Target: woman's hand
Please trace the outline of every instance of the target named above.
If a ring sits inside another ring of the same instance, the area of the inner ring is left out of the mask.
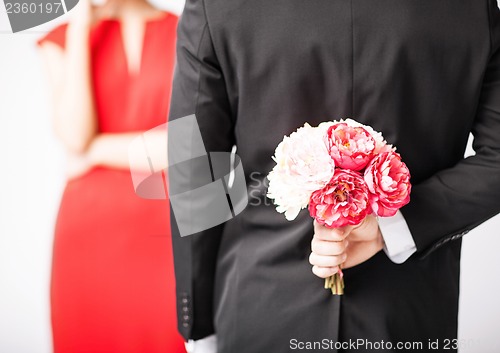
[[[313,267],[313,273],[322,278],[327,278],[339,271],[339,264],[344,268],[349,268],[360,264],[366,261],[383,249],[384,243],[378,224],[376,217],[369,215],[358,225],[339,228],[328,228],[319,224],[314,220],[314,230],[315,234],[311,243],[312,252],[309,260]]]
[[[78,27],[79,29],[84,28],[89,28],[95,20],[95,9],[96,7],[92,4],[91,0],[80,0],[73,10],[71,15],[69,23],[74,27]]]
[[[80,154],[70,152],[67,156],[66,172],[66,176],[68,180],[75,179],[86,174],[89,170],[93,168],[94,166],[91,160],[86,153]]]

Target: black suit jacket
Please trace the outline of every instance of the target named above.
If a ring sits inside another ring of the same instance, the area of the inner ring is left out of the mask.
[[[177,281],[179,328],[185,338],[198,339],[217,332],[220,353],[271,352],[291,352],[293,342],[360,339],[379,342],[417,341],[425,344],[438,338],[441,349],[446,339],[456,338],[459,282],[460,236],[500,211],[500,14],[495,0],[274,0],[188,0],[178,28],[178,48],[170,120],[195,113],[207,151],[229,151],[236,144],[246,173],[250,203],[244,212],[225,224],[191,236],[180,238],[173,217],[172,230]],[[323,281],[312,274],[308,260],[313,223],[306,210],[293,222],[287,222],[266,197],[266,175],[274,165],[271,156],[280,140],[306,122],[313,124],[349,116],[382,132],[390,143],[395,144],[411,171],[414,186],[410,202],[402,211],[418,248],[416,254],[400,266],[391,262],[383,252],[357,267],[345,271],[346,293],[337,298],[322,287]],[[469,132],[474,133],[475,156],[463,159]]]

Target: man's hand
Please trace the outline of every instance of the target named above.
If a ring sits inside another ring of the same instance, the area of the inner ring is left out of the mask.
[[[375,216],[369,215],[360,224],[349,228],[347,238],[349,242],[349,246],[347,250],[347,259],[341,268],[349,268],[360,264],[366,261],[383,249],[384,243],[382,235],[379,228],[377,220]]]
[[[340,264],[344,268],[349,268],[360,264],[366,261],[383,249],[384,243],[378,224],[376,217],[372,216],[367,216],[360,225],[337,228],[328,228],[319,224],[314,220],[314,229],[315,233],[311,245],[312,251],[309,260],[313,267],[313,273],[322,278],[326,278],[338,272]]]

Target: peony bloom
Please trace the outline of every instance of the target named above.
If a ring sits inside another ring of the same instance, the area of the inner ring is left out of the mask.
[[[309,204],[309,214],[321,224],[333,228],[359,224],[371,211],[369,204],[368,188],[361,175],[357,172],[348,170],[336,169],[335,173],[332,178],[325,187],[312,193]]]
[[[397,149],[391,145],[386,142],[382,134],[382,133],[375,131],[372,127],[368,125],[364,125],[352,119],[348,118],[345,120],[341,120],[341,122],[345,122],[348,125],[352,127],[361,127],[365,130],[371,135],[375,142],[375,148],[373,152],[375,154],[379,154],[385,152],[395,151]]]
[[[268,175],[269,185],[267,196],[275,202],[277,211],[285,214],[286,220],[292,220],[296,218],[301,209],[306,208],[312,192],[322,188],[328,183],[335,170],[335,164],[328,151],[324,137],[327,126],[313,127],[306,123],[303,127],[292,133],[289,137],[285,136],[282,142],[277,146],[273,159],[277,164]]]
[[[409,202],[411,189],[410,178],[410,173],[404,162],[402,162],[400,154],[393,152],[385,152],[376,156],[366,169],[364,175],[364,179],[371,194],[370,199],[370,203],[374,213],[379,216],[386,217],[393,216],[398,210]]]
[[[360,126],[351,126],[344,122],[341,122],[331,125],[327,131],[326,138],[330,154],[339,168],[347,169],[357,171],[362,170],[369,162],[373,157],[375,146],[375,140],[366,129]]]

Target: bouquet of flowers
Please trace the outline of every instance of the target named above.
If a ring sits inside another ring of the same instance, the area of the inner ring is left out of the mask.
[[[307,207],[311,216],[320,224],[332,228],[360,224],[365,217],[371,214],[382,217],[393,216],[398,210],[409,202],[411,188],[409,171],[394,147],[386,142],[381,134],[370,127],[359,123],[351,119],[337,121],[325,122],[314,128],[307,123],[289,136],[285,136],[276,149],[273,159],[277,164],[268,175],[269,185],[267,197],[274,200],[277,211],[284,214],[287,220],[294,220],[302,209]],[[333,294],[343,295],[344,284],[342,270],[325,280],[325,288],[330,289]]]

